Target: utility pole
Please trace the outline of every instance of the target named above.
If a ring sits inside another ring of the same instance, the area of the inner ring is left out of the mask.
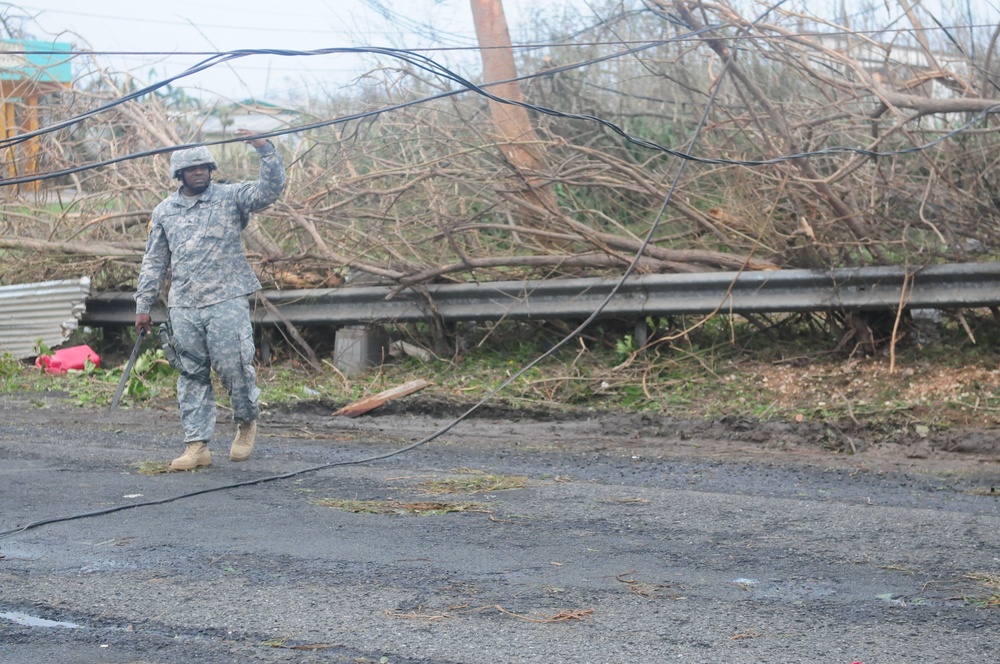
[[[550,214],[558,214],[558,205],[542,173],[544,162],[541,144],[525,107],[489,100],[488,105],[498,144],[509,164],[521,176],[524,186],[519,195],[530,205],[525,216],[534,220],[536,226],[545,225],[543,217],[537,211],[543,210]],[[490,86],[488,90],[499,97],[518,102],[524,100],[519,84],[515,80],[517,75],[508,28],[501,0],[471,0],[472,11],[483,64],[483,82],[506,81],[510,82]]]

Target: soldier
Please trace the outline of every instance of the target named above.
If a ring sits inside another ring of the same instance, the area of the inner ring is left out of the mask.
[[[252,336],[248,296],[262,287],[247,260],[241,234],[248,224],[251,213],[265,208],[278,199],[286,183],[282,158],[269,140],[249,137],[244,141],[255,148],[260,159],[259,180],[232,184],[213,183],[211,173],[218,165],[206,146],[175,151],[171,156],[171,173],[182,185],[154,209],[135,295],[137,330],[151,332],[150,312],[170,269],[171,279],[167,304],[170,333],[166,349],[180,373],[177,382],[177,394],[187,450],[170,464],[171,470],[187,470],[211,465],[210,445],[216,421],[216,404],[210,375],[213,368],[229,393],[237,429],[230,451],[231,461],[245,461],[252,452],[259,413],[259,395],[253,363],[255,351]],[[249,130],[237,130],[238,137],[253,136]]]

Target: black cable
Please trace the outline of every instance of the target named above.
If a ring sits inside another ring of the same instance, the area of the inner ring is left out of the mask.
[[[83,513],[45,519],[33,522],[21,527],[0,532],[0,539],[4,539],[18,533],[46,525],[63,522],[105,515],[129,509],[167,504],[183,499],[220,491],[261,484],[286,479],[300,475],[338,466],[357,465],[368,463],[399,455],[433,439],[429,437],[408,446],[392,452],[356,460],[332,462],[279,475],[271,476],[199,490],[178,495],[163,499],[130,504]]]
[[[716,24],[694,30],[670,39],[642,42],[638,46],[608,55],[507,80],[477,86],[416,50],[379,47],[346,47],[319,49],[304,51],[281,49],[245,49],[230,51],[189,53],[199,55],[209,54],[209,57],[184,71],[84,113],[47,127],[0,140],[0,149],[11,147],[38,136],[72,126],[88,118],[155,91],[178,80],[198,73],[214,66],[253,55],[268,55],[294,57],[341,54],[371,54],[395,57],[461,85],[464,89],[425,98],[415,103],[421,103],[471,90],[500,102],[521,105],[540,113],[556,116],[597,121],[635,144],[662,151],[670,151],[655,143],[632,137],[612,123],[593,116],[568,114],[523,102],[515,102],[484,93],[485,87],[547,76],[630,55],[659,46],[680,41],[688,41],[703,34],[721,29],[725,24]],[[64,169],[29,177],[7,180],[3,184],[17,184],[63,176],[81,171],[72,169]],[[339,123],[355,118],[351,117],[296,127],[267,135],[272,137]],[[157,154],[157,150],[132,154],[119,159],[91,164],[94,168],[133,158]],[[723,160],[707,163],[741,165],[767,165],[778,163],[772,160],[755,162]],[[29,51],[35,53],[66,55],[65,52]],[[869,156],[887,156],[893,153],[861,153]],[[683,23],[671,16],[666,19],[687,28]],[[814,153],[806,153],[785,158],[800,158]],[[659,14],[645,3],[647,11]],[[396,110],[400,107],[390,107],[380,112]],[[672,153],[677,157],[686,158],[682,153]],[[947,28],[938,23],[948,36]],[[786,39],[788,35],[782,35],[777,38]]]
[[[254,55],[295,55],[302,56],[371,53],[403,56],[409,52],[403,50],[378,47],[344,47],[302,51],[281,51],[270,49],[239,50],[219,52],[214,54],[180,73],[144,87],[91,110],[46,127],[9,138],[0,141],[0,149],[10,147],[32,138],[76,125],[84,120],[123,104],[156,91],[176,81],[208,69],[216,65]]]
[[[221,63],[251,55],[304,56],[346,52],[385,55],[400,59],[426,71],[460,84],[461,88],[375,110],[265,133],[258,135],[268,138],[291,134],[375,116],[388,112],[464,93],[471,90],[503,103],[522,104],[486,92],[485,88],[550,75],[583,67],[654,48],[676,40],[661,40],[642,44],[624,51],[523,76],[489,83],[478,86],[428,57],[405,50],[376,47],[323,49],[310,51],[299,51],[268,49],[258,49],[242,51],[231,51],[206,59],[182,73],[151,85],[92,110],[47,127],[0,141],[0,150],[8,148],[37,136],[73,126],[88,118],[161,88],[175,81]],[[0,181],[0,185],[13,185],[56,178],[133,159],[160,154],[198,145],[214,145],[240,141],[241,139],[224,140],[158,148],[73,167]],[[559,115],[560,111],[545,109],[548,115]],[[718,26],[709,26],[698,32],[714,30]]]
[[[5,139],[0,139],[0,149],[7,148],[32,138],[76,125],[88,118],[153,92],[170,84],[219,64],[254,55],[270,55],[286,57],[302,57],[341,54],[365,54],[389,56],[408,62],[421,69],[465,85],[465,79],[428,57],[413,51],[380,47],[346,47],[302,51],[278,49],[254,49],[221,52],[205,59],[181,73],[152,84],[86,112],[46,127]],[[639,52],[679,40],[679,38],[644,43],[623,51],[525,76],[485,84],[481,87],[517,82],[583,67]],[[468,90],[459,89],[409,102],[371,113],[375,114],[462,93]],[[294,133],[319,126],[325,126],[356,118],[352,116],[346,119],[336,119],[317,124],[288,129],[270,136]],[[157,153],[152,151],[127,155],[125,159]],[[123,160],[118,159],[106,162],[95,162],[94,168]],[[68,174],[65,170],[52,175],[40,174],[49,177]],[[697,32],[706,32],[719,27],[709,26]],[[179,148],[175,146],[162,151],[170,151]]]
[[[372,111],[261,133],[260,137],[271,138],[377,116],[389,112],[472,91],[493,101],[525,108],[548,116],[593,122],[605,127],[635,145],[667,154],[685,160],[711,165],[750,166],[773,165],[800,159],[846,153],[872,157],[887,157],[922,152],[964,132],[990,115],[1000,112],[1000,105],[986,108],[959,127],[925,144],[896,150],[878,151],[855,146],[833,146],[821,149],[757,160],[737,160],[714,157],[700,157],[664,146],[653,141],[632,135],[616,124],[598,116],[565,112],[531,103],[507,99],[489,92],[486,88],[555,74],[644,51],[681,39],[681,38],[651,42],[616,53],[519,77],[477,85],[428,57],[404,50],[380,48],[342,49],[323,49],[316,51],[295,51],[271,49],[226,52],[222,58],[210,58],[183,73],[76,117],[7,141],[0,140],[0,150],[28,138],[73,125],[86,118],[159,88],[175,80],[228,60],[256,54],[287,56],[313,55],[334,52],[360,52],[380,54],[398,58],[419,68],[457,83],[461,88]],[[243,140],[233,138],[152,149],[88,164],[0,181],[0,186],[14,185],[60,177],[133,159],[157,155],[199,145],[219,145]],[[707,26],[692,34],[699,34],[716,30],[720,26]]]
[[[196,55],[209,57],[184,71],[82,114],[47,127],[0,140],[0,149],[13,146],[34,137],[71,126],[102,112],[155,91],[174,82],[231,60],[256,55],[292,56],[296,57],[341,54],[364,54],[389,55],[412,63],[425,70],[455,81],[470,90],[480,91],[453,72],[425,56],[420,55],[421,51],[439,51],[443,49],[395,49],[383,47],[340,47],[303,51],[280,49],[245,49],[230,51],[153,52],[137,52],[144,55]],[[715,24],[696,30],[688,29],[687,33],[665,40],[634,42],[618,41],[613,43],[638,43],[639,46],[608,55],[511,79],[484,84],[480,88],[546,76],[599,63],[677,41],[690,41],[705,33],[716,31],[726,25]],[[527,44],[510,47],[529,50],[560,45],[604,45],[605,41],[581,44],[556,42],[551,44]],[[54,55],[67,56],[65,51],[32,50],[28,51],[10,51],[19,54]],[[628,17],[629,13],[624,13],[597,24],[602,25],[614,20]],[[52,173],[51,178],[78,171],[65,170]],[[682,22],[668,15],[667,20],[686,28]],[[105,53],[98,51],[85,51],[70,55]],[[735,41],[745,38],[760,39],[756,37],[735,36],[731,39]],[[150,152],[126,156],[132,158],[156,153]],[[408,55],[423,60],[423,65],[409,59]],[[948,29],[935,20],[940,28],[948,36]],[[777,35],[775,39],[786,39],[794,35]],[[658,15],[657,11],[645,4],[646,10]],[[851,31],[841,34],[863,34],[865,31]],[[435,95],[420,101],[431,101],[441,96]],[[19,179],[8,183],[20,183],[32,181]],[[593,26],[571,36],[571,38],[597,26]],[[131,52],[106,52],[117,55],[127,54]],[[105,162],[95,162],[95,167],[108,164]],[[336,124],[342,120],[334,119],[327,124]],[[282,133],[295,133],[295,127]],[[465,89],[449,93],[459,95]],[[542,107],[528,107],[541,112]],[[314,125],[306,125],[303,129],[314,128]],[[548,114],[559,114],[550,109]],[[385,110],[395,110],[395,106]]]

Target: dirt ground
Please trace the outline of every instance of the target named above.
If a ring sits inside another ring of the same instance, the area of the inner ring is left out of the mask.
[[[678,419],[672,415],[514,408],[486,405],[471,415],[471,427],[478,429],[482,421],[502,420],[551,426],[552,431],[582,418],[594,421],[601,430],[589,448],[621,453],[639,448],[654,457],[697,456],[745,461],[766,459],[775,463],[814,463],[835,466],[913,469],[919,472],[959,473],[989,477],[1000,470],[1000,427],[989,418],[974,414],[952,413],[952,422],[939,422],[937,427],[926,426],[918,416],[899,416],[872,421],[855,418],[820,422],[801,417],[784,420],[764,420],[732,415],[711,419]],[[829,373],[820,379],[807,373],[784,369],[754,373],[762,388],[783,396],[785,411],[830,399]],[[907,386],[905,390],[936,400],[963,393],[963,387],[971,382],[993,387],[1000,393],[1000,371],[939,369],[919,385]],[[416,394],[400,402],[389,402],[376,411],[375,416],[416,416],[446,420],[458,417],[468,409],[468,403]],[[334,412],[344,404],[317,401],[296,406],[298,412],[319,416]],[[885,380],[877,367],[867,372],[849,371],[849,381],[862,386]],[[920,409],[908,406],[900,410],[912,412]]]

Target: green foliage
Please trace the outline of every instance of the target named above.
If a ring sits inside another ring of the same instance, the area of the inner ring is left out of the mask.
[[[47,382],[47,375],[37,370],[33,365],[29,367],[16,358],[8,354],[3,354],[0,358],[0,392],[6,393],[20,391],[36,391]]]
[[[7,379],[19,375],[23,368],[19,360],[6,353],[0,356],[0,378]]]
[[[168,363],[161,348],[150,348],[138,356],[123,391],[123,397],[135,401],[144,401],[159,395],[163,389],[173,388],[177,373]],[[85,368],[69,387],[69,391],[77,400],[80,405],[102,405],[110,402],[124,372],[124,366],[107,369],[98,368],[88,361]],[[73,380],[69,376],[64,380]]]
[[[52,349],[45,344],[42,338],[38,338],[35,343],[34,354],[37,356],[47,356],[52,355]]]
[[[334,376],[327,377],[287,364],[261,369],[258,373],[258,386],[262,391],[261,402],[266,404],[275,403],[293,404],[300,401],[311,401],[320,399],[324,395],[328,395],[337,391],[326,383],[326,379]]]
[[[138,357],[133,367],[132,374],[126,386],[125,394],[133,398],[139,399],[146,398],[155,393],[157,385],[165,380],[173,381],[178,373],[170,365],[166,358],[162,348],[148,349]]]
[[[636,342],[631,334],[627,334],[615,342],[615,351],[618,358],[621,361],[627,360],[630,356],[638,350]]]

